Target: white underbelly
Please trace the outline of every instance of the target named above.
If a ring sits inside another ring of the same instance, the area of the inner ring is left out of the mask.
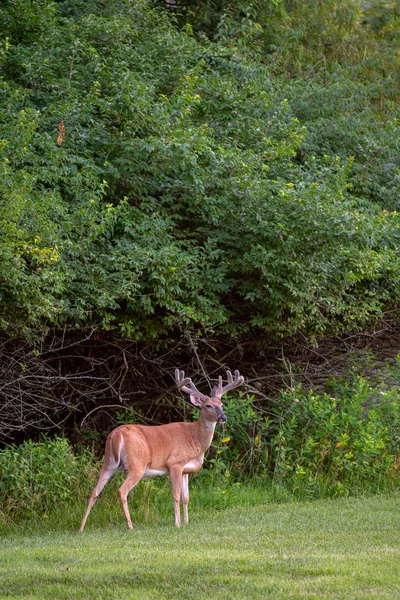
[[[189,469],[198,467],[199,465],[199,461],[197,460],[192,460],[185,464],[184,469],[189,468]]]
[[[170,472],[167,470],[161,470],[151,469],[147,467],[142,477],[144,479],[152,478],[154,477],[167,475]]]
[[[198,471],[201,467],[203,462],[203,458],[197,458],[191,460],[184,465],[183,472],[194,472]]]
[[[146,479],[153,478],[159,476],[164,476],[170,474],[168,469],[159,470],[150,468],[151,467],[146,467],[145,471],[141,479]],[[189,461],[185,464],[183,468],[183,472],[187,471],[191,472],[195,472],[201,468],[203,462],[203,458],[197,458]]]

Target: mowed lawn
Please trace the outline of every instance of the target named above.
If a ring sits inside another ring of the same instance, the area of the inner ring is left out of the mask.
[[[219,511],[214,510],[195,514],[189,526],[175,529],[172,506],[170,524],[140,524],[132,531],[125,530],[123,516],[119,527],[97,529],[94,516],[85,533],[12,534],[1,537],[0,564],[0,598],[69,600],[78,599],[233,599],[264,598],[281,599],[326,598],[350,600],[384,598],[390,600],[400,599],[400,498],[383,496],[366,499],[344,499],[283,504],[268,504],[245,508],[241,507]]]

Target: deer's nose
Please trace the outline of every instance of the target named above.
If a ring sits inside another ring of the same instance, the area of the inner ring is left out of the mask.
[[[218,422],[223,423],[225,423],[227,420],[227,418],[225,414],[221,409],[218,415]]]

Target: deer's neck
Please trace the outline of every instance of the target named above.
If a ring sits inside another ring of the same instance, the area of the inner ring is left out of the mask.
[[[215,430],[216,422],[210,421],[205,418],[202,414],[196,423],[196,436],[200,451],[205,452],[211,444],[214,434]]]

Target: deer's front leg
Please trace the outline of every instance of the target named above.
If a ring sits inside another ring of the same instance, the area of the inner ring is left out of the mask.
[[[189,476],[188,474],[184,474],[183,476],[182,474],[182,479],[181,496],[183,507],[184,524],[188,524],[189,518],[188,520],[188,515],[189,493],[189,485],[188,480]]]
[[[175,526],[179,527],[181,523],[180,508],[180,501],[182,481],[182,468],[174,468],[170,470],[170,477],[172,488],[172,492],[174,504],[175,522]]]

